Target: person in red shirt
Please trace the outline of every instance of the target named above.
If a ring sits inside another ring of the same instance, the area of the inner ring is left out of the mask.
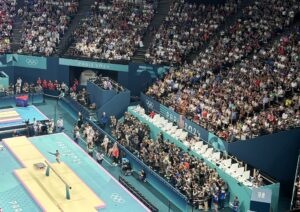
[[[53,84],[54,90],[56,90],[58,86],[58,81],[56,79]]]
[[[204,118],[207,118],[208,113],[205,109],[202,113],[202,117]]]
[[[153,110],[149,115],[149,117],[153,119],[155,115],[155,112]]]
[[[117,166],[117,164],[119,156],[119,150],[117,144],[118,143],[114,143],[113,147],[112,148],[112,153],[113,161],[113,165]]]
[[[76,92],[77,88],[77,86],[75,84],[71,87],[72,91]]]
[[[48,85],[48,89],[50,90],[54,90],[54,86],[51,80],[49,80]]]
[[[48,87],[47,81],[45,80],[43,80],[43,84],[42,85],[43,89],[47,89]]]
[[[37,81],[37,85],[41,85],[42,81],[41,82],[40,76]]]
[[[79,85],[79,81],[75,78],[74,83],[75,86],[77,87]]]

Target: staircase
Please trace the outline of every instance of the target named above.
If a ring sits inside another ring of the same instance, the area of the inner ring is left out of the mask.
[[[144,63],[145,61],[145,56],[146,52],[149,47],[154,36],[156,31],[158,30],[165,18],[168,14],[169,9],[171,4],[171,0],[156,0],[158,1],[157,6],[157,8],[153,18],[144,35],[143,40],[143,44],[144,46],[137,49],[132,59],[132,61],[140,63]]]
[[[74,41],[72,37],[72,34],[75,29],[78,28],[80,22],[82,18],[86,17],[89,13],[91,5],[96,1],[94,0],[80,0],[79,2],[79,6],[77,14],[73,18],[71,21],[71,23],[67,31],[62,38],[57,48],[57,56],[61,56],[62,55],[67,51],[70,46]]]
[[[11,48],[13,53],[18,52],[16,51],[20,48],[20,44],[22,36],[22,26],[23,22],[21,18],[17,14],[16,16],[13,25],[12,35],[12,39]],[[19,0],[18,2],[17,0],[16,11],[16,12],[21,8],[25,7],[24,6],[24,0]]]

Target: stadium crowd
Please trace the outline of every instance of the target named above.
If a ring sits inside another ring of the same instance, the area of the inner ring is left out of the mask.
[[[276,35],[281,34],[293,21],[300,10],[300,3],[294,0],[284,1],[274,0],[276,1],[268,0],[264,1],[257,1],[243,9],[243,16],[234,24],[211,41],[207,49],[199,54],[192,64],[186,64],[180,68],[167,74],[163,80],[158,80],[153,86],[148,89],[147,94],[152,96],[161,102],[211,131],[215,132],[218,136],[226,140],[243,139],[288,128],[292,126],[299,126],[299,76],[298,72],[299,62],[299,28],[294,29],[289,35],[283,35],[279,41],[269,45],[270,40],[275,39]]]
[[[197,208],[204,208],[204,205],[210,205],[212,199],[217,197],[224,198],[228,188],[227,184],[220,178],[215,170],[210,168],[202,161],[190,155],[177,147],[173,144],[164,139],[162,134],[159,135],[156,141],[150,139],[150,130],[148,126],[140,122],[133,116],[128,113],[125,113],[124,122],[120,123],[117,123],[116,128],[112,130],[112,134],[116,137],[118,142],[139,157],[142,161],[168,181],[192,202]],[[223,208],[222,202],[220,202],[220,208]]]
[[[15,16],[15,11],[16,5],[15,0],[1,0],[0,3],[0,50],[0,54],[6,53],[11,51],[11,40],[13,24],[13,20]]]
[[[257,51],[265,45],[273,38],[280,33],[293,22],[295,16],[300,10],[300,5],[299,1],[293,0],[282,1],[280,0],[266,0],[262,1],[257,1],[243,9],[242,17],[241,17],[231,26],[227,28],[212,40],[206,50],[201,52],[196,60],[193,61],[194,68],[198,70],[210,70],[214,71],[231,65],[255,51]]]
[[[72,16],[76,14],[78,6],[78,0],[67,0],[63,1],[57,0],[24,0],[24,6],[17,11],[18,15],[22,18],[23,22],[23,31],[21,41],[21,46],[17,53],[37,54],[47,56],[54,54],[59,43],[62,37],[67,30]]]
[[[199,71],[186,67],[176,70],[171,71],[165,76],[163,80],[158,80],[153,86],[148,89],[147,94],[152,96],[164,104],[211,131],[215,132],[218,136],[226,140],[231,140],[235,137],[243,139],[262,134],[271,133],[275,131],[288,129],[290,127],[300,125],[299,121],[300,113],[299,109],[300,103],[299,89],[300,83],[299,68],[300,32],[298,27],[290,33],[281,37],[280,39],[269,46],[261,47],[259,51],[255,52],[251,58],[244,59],[238,64],[230,68],[219,71]]]
[[[225,4],[213,5],[189,3],[187,1],[175,0],[172,3],[168,14],[163,23],[155,35],[150,47],[146,55],[146,61],[154,64],[169,63],[179,65],[183,64],[188,54],[199,49],[203,44],[205,42],[211,38],[212,36],[225,20],[229,16],[237,12],[237,10],[240,0],[228,0]]]
[[[95,59],[116,60],[130,60],[138,46],[143,46],[142,38],[154,14],[153,5],[147,1],[145,3],[139,4],[130,1],[116,0],[111,2],[102,0],[96,0],[94,4],[91,7],[91,13],[88,17],[84,18],[80,24],[80,27],[74,32],[75,46],[68,49],[68,54],[75,56],[83,56]]]

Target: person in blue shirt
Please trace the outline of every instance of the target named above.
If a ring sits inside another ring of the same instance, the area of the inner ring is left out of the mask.
[[[217,191],[213,196],[213,201],[214,211],[217,212],[219,207],[219,199]]]
[[[102,117],[101,115],[100,122],[101,128],[105,128],[108,122],[108,118],[105,112],[103,112]]]
[[[219,200],[220,208],[223,209],[224,209],[225,204],[226,194],[225,190],[222,188],[220,193],[219,196]]]

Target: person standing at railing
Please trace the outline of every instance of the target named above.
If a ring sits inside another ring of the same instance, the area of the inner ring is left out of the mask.
[[[222,188],[220,193],[219,196],[219,200],[220,208],[223,209],[224,209],[225,205],[226,193],[224,188]]]
[[[100,120],[100,127],[104,129],[106,128],[104,127],[106,127],[108,122],[108,118],[105,112],[103,112],[101,117]]]
[[[231,205],[233,210],[233,212],[238,212],[239,206],[239,201],[237,195],[234,199],[234,200]]]
[[[63,119],[60,117],[57,121],[57,130],[58,132],[62,132],[64,130],[64,126]]]

